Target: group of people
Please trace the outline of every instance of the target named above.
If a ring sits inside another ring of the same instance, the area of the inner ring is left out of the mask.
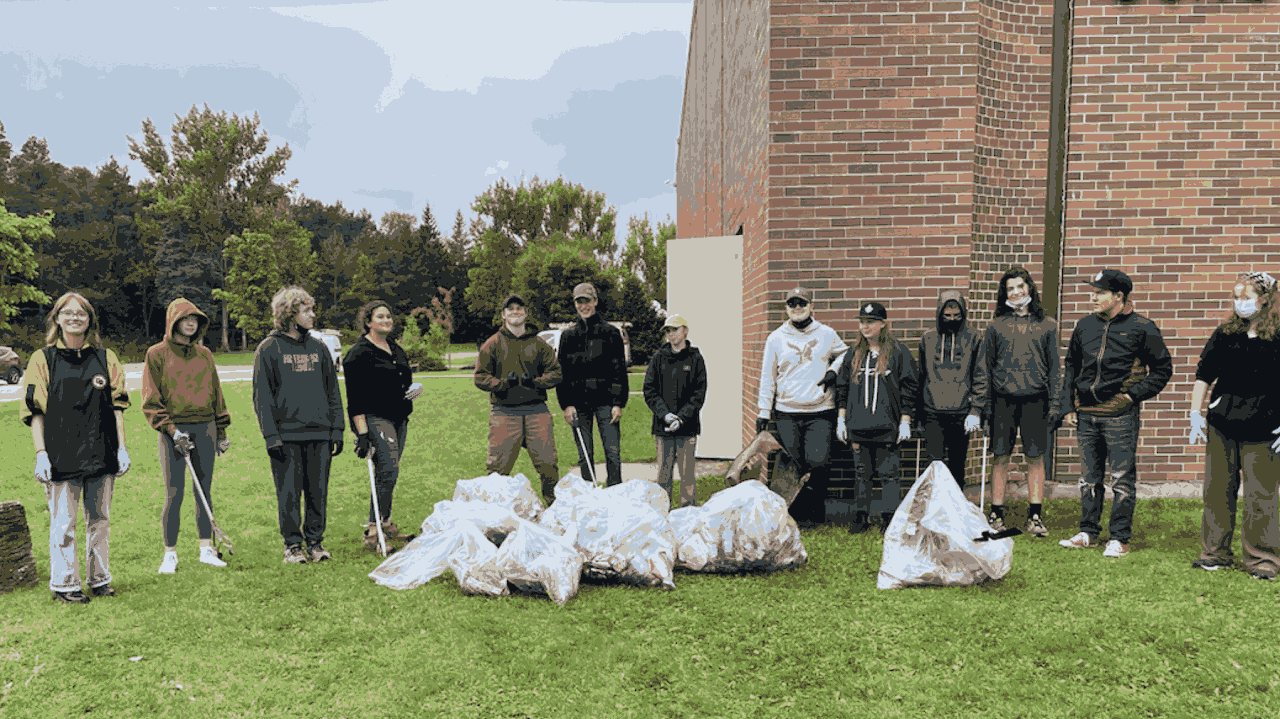
[[[773,426],[779,441],[810,479],[791,507],[802,527],[824,522],[832,440],[849,446],[855,459],[855,532],[871,527],[871,481],[882,480],[884,524],[902,499],[898,445],[912,436],[913,419],[919,419],[929,460],[944,461],[962,488],[970,435],[983,428],[995,457],[989,523],[1003,530],[1009,461],[1019,437],[1028,460],[1030,503],[1025,532],[1042,537],[1046,461],[1059,426],[1075,427],[1082,471],[1080,532],[1058,544],[1075,550],[1099,544],[1105,486],[1114,492],[1105,557],[1124,557],[1132,537],[1141,403],[1157,396],[1172,376],[1172,360],[1157,326],[1132,308],[1133,281],[1122,271],[1106,268],[1092,277],[1094,311],[1077,322],[1063,361],[1056,319],[1046,316],[1032,275],[1015,266],[1000,278],[994,319],[981,335],[968,325],[967,302],[957,290],[939,294],[935,327],[922,335],[916,355],[893,334],[885,304],[863,302],[853,347],[813,316],[813,297],[802,287],[787,293],[787,319],[766,341],[758,401],[757,432]],[[359,339],[343,359],[348,407],[344,419],[336,366],[324,345],[310,334],[315,320],[314,298],[292,285],[271,299],[274,329],[254,352],[253,404],[271,466],[285,563],[320,562],[332,557],[324,547],[330,462],[343,451],[347,419],[352,425],[357,456],[370,462],[373,488],[362,540],[372,548],[378,535],[404,537],[390,516],[414,401],[422,394],[404,350],[394,341],[394,313],[386,302],[370,302],[358,312]],[[50,588],[56,601],[84,604],[74,525],[84,505],[89,595],[114,596],[109,565],[109,516],[114,481],[131,467],[122,413],[130,406],[123,367],[113,351],[102,347],[97,314],[87,298],[70,291],[57,299],[46,318],[46,347],[29,361],[19,418],[32,429],[36,478],[43,484],[50,513]],[[1201,550],[1192,566],[1210,571],[1232,566],[1237,494],[1243,487],[1243,567],[1256,578],[1274,579],[1280,567],[1280,343],[1280,288],[1267,272],[1242,273],[1232,290],[1233,312],[1213,331],[1200,356],[1189,416],[1189,443],[1207,442]],[[513,293],[501,305],[502,326],[481,346],[474,371],[475,386],[491,395],[487,471],[509,474],[521,447],[527,448],[549,505],[559,473],[547,389],[555,388],[564,419],[573,427],[582,477],[594,479],[593,427],[597,426],[606,459],[606,486],[621,483],[620,420],[630,392],[621,334],[599,316],[596,288],[585,282],[572,291],[577,320],[552,350],[528,321],[525,300]],[[174,574],[186,469],[193,470],[200,563],[224,567],[213,540],[212,481],[215,458],[230,451],[228,413],[212,352],[201,343],[209,318],[192,303],[179,297],[166,309],[166,338],[148,349],[143,376],[143,413],[156,432],[165,499],[161,514],[162,574]],[[688,322],[672,314],[663,327],[666,343],[650,359],[642,391],[652,416],[660,484],[671,498],[675,469],[680,470],[679,506],[697,505],[694,452],[707,390],[707,363],[688,339]]]
[[[780,444],[810,478],[791,508],[802,528],[824,522],[832,442],[849,446],[855,464],[853,532],[872,527],[872,481],[882,481],[881,527],[886,525],[903,496],[898,445],[912,437],[914,419],[922,427],[924,451],[930,461],[943,461],[962,489],[970,435],[983,429],[994,457],[991,506],[983,509],[994,531],[1005,530],[1005,500],[1010,461],[1019,438],[1028,466],[1029,509],[1024,532],[1047,537],[1043,505],[1047,469],[1058,428],[1075,427],[1081,466],[1079,532],[1058,544],[1071,550],[1099,545],[1106,486],[1112,487],[1113,499],[1104,556],[1118,559],[1131,552],[1142,403],[1159,395],[1173,375],[1173,361],[1156,323],[1134,311],[1132,278],[1119,269],[1104,269],[1089,279],[1094,311],[1077,321],[1064,358],[1061,354],[1058,322],[1045,314],[1035,281],[1023,267],[1013,267],[999,278],[994,319],[981,334],[968,325],[968,305],[960,292],[948,289],[939,294],[935,326],[922,335],[915,355],[891,330],[886,306],[876,301],[861,303],[856,341],[850,348],[833,329],[814,319],[810,291],[799,287],[786,294],[787,321],[771,333],[765,345],[757,407],[756,432],[773,426]],[[1201,553],[1192,566],[1209,570],[1231,565],[1237,491],[1244,487],[1242,531],[1245,569],[1256,577],[1273,580],[1280,567],[1280,407],[1280,374],[1273,369],[1280,356],[1280,301],[1275,280],[1262,271],[1242,274],[1233,289],[1233,311],[1208,340],[1198,365],[1190,418],[1190,442],[1208,440]],[[1215,388],[1207,408],[1202,405],[1211,384]]]

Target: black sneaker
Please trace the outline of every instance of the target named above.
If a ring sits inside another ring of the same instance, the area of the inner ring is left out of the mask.
[[[53,600],[65,603],[77,603],[86,604],[91,601],[89,597],[85,595],[79,590],[68,592],[53,592]]]
[[[301,545],[289,545],[285,548],[283,559],[284,563],[296,563],[300,564],[308,562],[308,555],[303,552]]]
[[[854,534],[863,533],[869,530],[871,525],[868,519],[868,513],[864,512],[856,512],[853,522],[849,525],[849,533]]]
[[[1213,558],[1205,559],[1201,558],[1193,561],[1190,565],[1194,568],[1202,569],[1208,571],[1214,571],[1225,568],[1230,568],[1233,564],[1230,559]]]
[[[332,558],[331,554],[318,542],[317,543],[308,545],[307,552],[310,562],[318,562],[330,559]]]
[[[1273,581],[1276,579],[1277,573],[1275,569],[1265,567],[1256,569],[1251,572],[1251,576],[1255,579],[1269,581]]]
[[[109,583],[100,586],[91,588],[91,593],[97,597],[111,597],[116,596],[116,593]]]

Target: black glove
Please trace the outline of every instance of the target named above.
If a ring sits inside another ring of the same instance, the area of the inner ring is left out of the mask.
[[[344,444],[342,439],[340,439],[331,441],[331,457],[335,457],[341,454]]]
[[[369,438],[369,434],[366,432],[357,435],[357,439],[355,451],[356,455],[361,459],[367,458],[371,447],[371,443]]]
[[[1063,423],[1063,416],[1055,412],[1051,412],[1047,417],[1047,421],[1050,432],[1054,432],[1061,428]]]
[[[510,371],[506,377],[506,387],[509,388],[514,387],[519,385],[519,379],[517,375],[514,371]]]
[[[828,369],[821,380],[817,381],[817,386],[823,389],[824,392],[836,383],[836,373],[832,370]]]
[[[756,432],[758,434],[766,430],[769,422],[768,418],[758,417],[755,424]]]
[[[533,389],[534,387],[534,382],[532,377],[526,372],[521,376],[519,384],[526,387]]]
[[[267,451],[272,460],[278,462],[286,462],[286,456],[282,441],[277,441],[276,443],[268,447]]]

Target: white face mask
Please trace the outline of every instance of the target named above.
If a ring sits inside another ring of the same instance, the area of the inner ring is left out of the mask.
[[[1031,300],[1031,298],[1029,294],[1023,296],[1021,300],[1011,300],[1013,299],[1006,300],[1006,305],[1012,309],[1017,310],[1021,309],[1029,304]]]
[[[1247,300],[1235,300],[1235,311],[1242,319],[1249,319],[1258,313],[1258,304],[1256,299],[1249,299]]]

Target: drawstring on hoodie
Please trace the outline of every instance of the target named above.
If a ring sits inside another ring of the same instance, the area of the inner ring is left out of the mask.
[[[872,353],[868,352],[865,356],[865,366],[862,372],[866,380],[863,384],[864,394],[864,408],[869,408],[873,416],[878,406],[878,395],[880,383],[880,375],[873,370],[872,363]],[[873,374],[875,378],[875,386],[873,395],[870,386],[870,379]]]

